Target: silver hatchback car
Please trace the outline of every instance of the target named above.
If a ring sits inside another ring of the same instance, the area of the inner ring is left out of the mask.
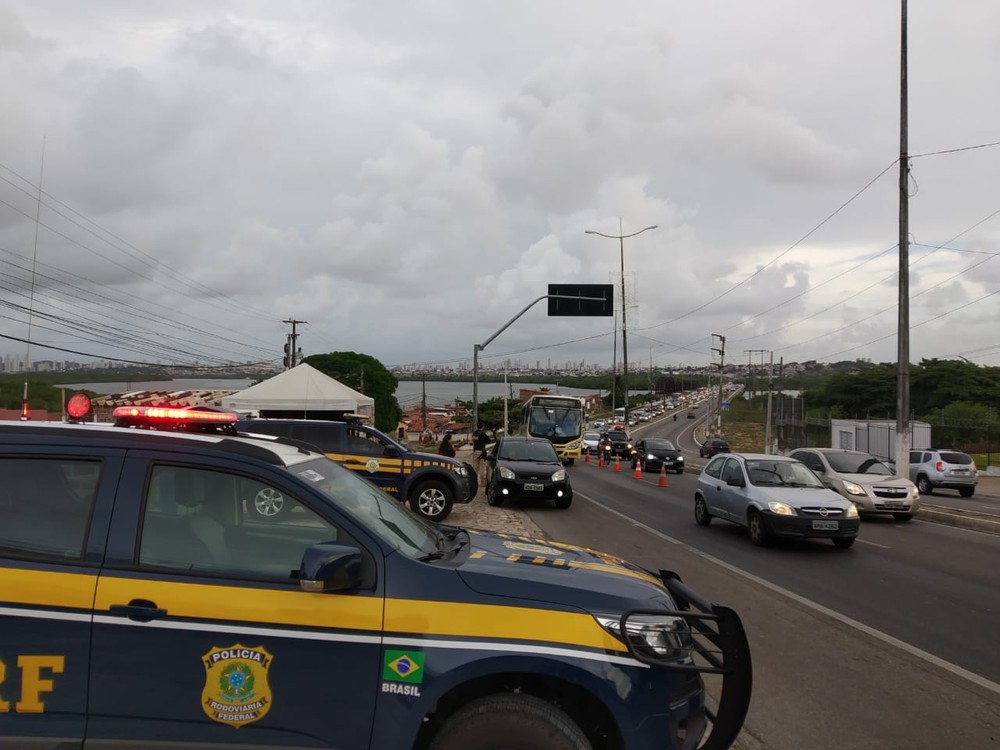
[[[830,539],[837,548],[849,548],[854,544],[859,528],[859,516],[856,505],[824,486],[806,465],[789,457],[775,455],[730,453],[716,455],[707,463],[698,479],[694,505],[695,521],[705,527],[716,517],[747,527],[751,541],[758,546],[765,546],[777,537]]]
[[[920,493],[914,483],[905,477],[896,477],[886,464],[876,457],[864,452],[830,448],[807,448],[794,451],[789,456],[803,462],[814,471],[823,484],[856,504],[861,514],[890,514],[898,521],[909,521],[920,508]]]

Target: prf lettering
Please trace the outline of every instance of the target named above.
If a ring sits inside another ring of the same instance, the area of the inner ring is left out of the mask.
[[[42,713],[46,709],[41,694],[53,692],[55,685],[54,681],[48,677],[52,674],[63,673],[65,659],[64,655],[17,655],[17,665],[21,673],[21,689],[20,698],[14,703],[14,711],[21,713]],[[9,712],[11,708],[8,700],[4,700],[3,686],[7,676],[7,664],[0,658],[0,713]],[[43,677],[43,670],[47,670],[45,677]]]

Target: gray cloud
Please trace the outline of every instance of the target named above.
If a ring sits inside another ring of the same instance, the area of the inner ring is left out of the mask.
[[[84,313],[118,332],[160,330],[166,340],[226,341],[224,358],[279,358],[288,316],[309,321],[299,340],[308,354],[338,348],[369,352],[388,364],[470,360],[472,349],[555,282],[619,283],[618,243],[583,231],[630,232],[655,223],[659,229],[625,241],[631,344],[657,364],[708,362],[711,333],[724,332],[736,346],[779,350],[785,358],[894,358],[895,332],[895,300],[898,122],[898,8],[855,1],[806,9],[791,0],[670,7],[644,0],[621,4],[512,2],[498,6],[233,2],[172,2],[165,8],[112,0],[36,3],[19,0],[0,6],[0,92],[8,103],[0,132],[0,257],[22,286],[0,291],[4,303],[24,304],[43,138],[45,159],[37,260],[58,278],[38,283],[62,289],[76,277],[86,298],[45,297],[53,315]],[[994,345],[999,233],[993,185],[1000,149],[993,147],[914,158],[911,201],[912,319],[914,356],[948,356]],[[910,8],[911,153],[922,154],[996,141],[999,7],[991,0],[960,0],[957,6]],[[540,303],[490,345],[485,359],[611,362],[612,320],[548,319]],[[136,354],[78,332],[39,332],[39,341],[131,359]],[[26,316],[6,308],[0,333],[23,336]]]

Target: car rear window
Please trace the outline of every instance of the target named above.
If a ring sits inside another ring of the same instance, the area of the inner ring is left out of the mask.
[[[942,452],[939,454],[941,460],[947,463],[962,465],[969,465],[973,463],[972,459],[968,454],[957,452]]]

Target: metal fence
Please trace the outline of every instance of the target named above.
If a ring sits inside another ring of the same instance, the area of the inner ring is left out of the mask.
[[[775,451],[784,454],[801,447],[842,447],[831,445],[834,419],[807,415],[804,399],[786,396],[773,397],[771,413],[772,426],[771,433]],[[1000,424],[987,421],[970,422],[932,416],[923,421],[930,426],[931,448],[955,448],[973,456],[981,468],[1000,463]]]

